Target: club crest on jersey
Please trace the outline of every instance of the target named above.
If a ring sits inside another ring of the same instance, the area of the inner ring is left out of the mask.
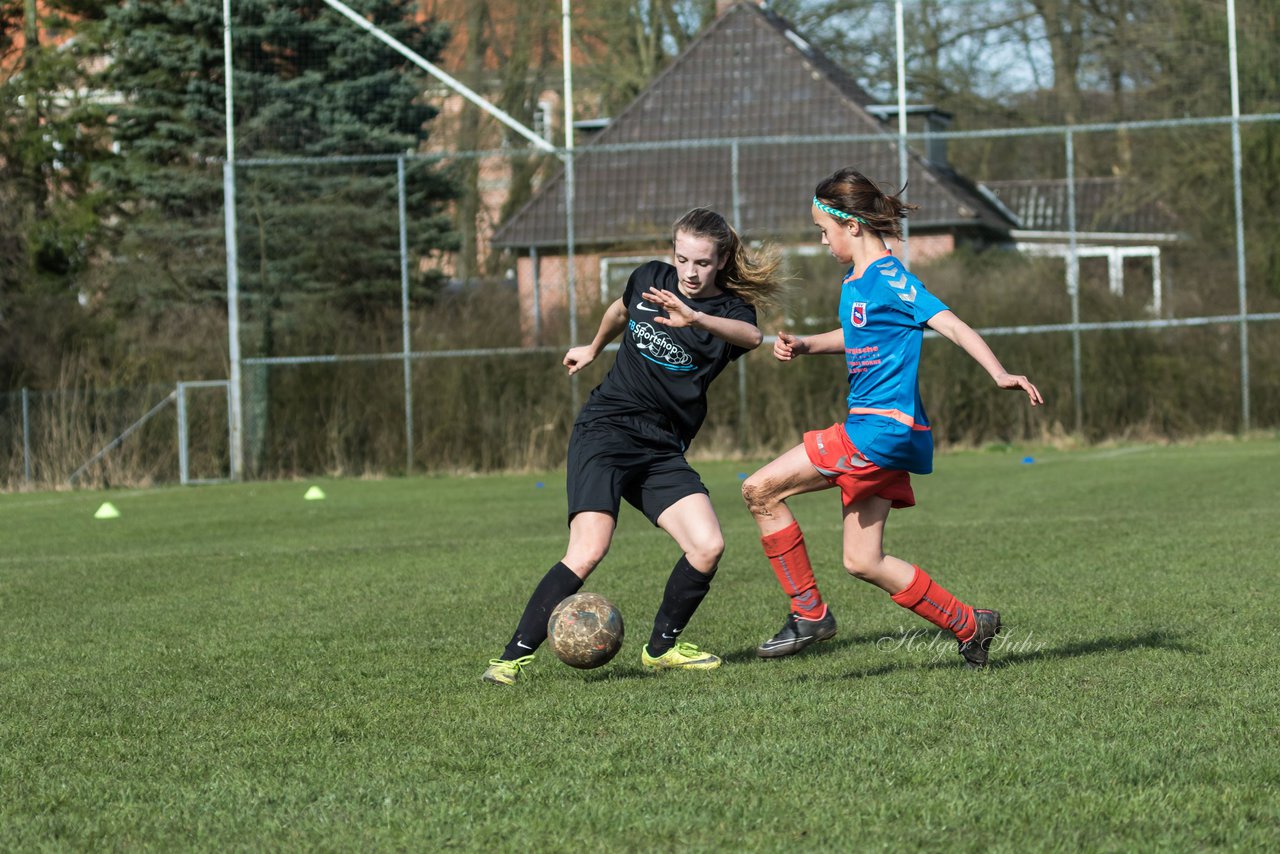
[[[854,327],[861,328],[865,326],[867,322],[867,302],[854,302],[852,306],[851,315],[851,322]]]

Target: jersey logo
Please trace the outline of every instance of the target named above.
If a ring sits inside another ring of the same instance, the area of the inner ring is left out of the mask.
[[[660,309],[654,307],[647,304],[642,300],[636,306],[638,310],[643,311],[652,312],[656,312]]]
[[[913,284],[908,292],[906,291],[907,279],[905,275],[897,279],[887,279],[888,283],[895,289],[901,291],[898,295],[900,299],[911,304],[915,301],[917,294],[917,289]]]
[[[866,326],[867,320],[867,302],[854,302],[852,306],[851,317],[851,322],[854,327],[861,328]]]
[[[696,368],[689,353],[677,343],[664,331],[646,322],[637,322],[633,320],[630,324],[633,340],[641,356],[669,370],[676,371],[691,371]]]

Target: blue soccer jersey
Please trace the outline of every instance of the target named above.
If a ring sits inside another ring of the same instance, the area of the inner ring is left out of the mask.
[[[932,471],[933,444],[927,416],[919,393],[918,370],[924,329],[928,320],[948,308],[893,256],[888,256],[870,265],[860,276],[851,268],[841,289],[840,312],[849,382],[847,432],[850,440],[866,458],[883,468],[926,474]]]

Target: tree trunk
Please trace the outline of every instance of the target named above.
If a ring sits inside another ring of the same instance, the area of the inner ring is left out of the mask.
[[[471,156],[460,164],[463,183],[458,204],[458,221],[461,243],[456,259],[456,278],[465,283],[476,275],[479,268],[477,234],[480,209],[479,160]],[[464,54],[464,82],[474,90],[479,89],[483,80],[487,38],[486,28],[489,16],[489,0],[469,0],[465,28],[467,38]],[[468,104],[463,107],[460,117],[459,148],[463,151],[473,151],[483,148],[481,137],[482,117],[480,109]]]
[[[1050,48],[1054,77],[1052,90],[1054,106],[1064,123],[1073,124],[1078,121],[1080,113],[1080,92],[1078,76],[1083,48],[1083,34],[1082,30],[1083,6],[1074,0],[1033,0],[1033,4],[1042,19]]]

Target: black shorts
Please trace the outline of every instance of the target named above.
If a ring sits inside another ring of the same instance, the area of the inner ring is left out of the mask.
[[[639,416],[613,415],[575,423],[568,450],[567,471],[568,519],[585,510],[610,513],[616,520],[622,498],[640,511],[655,525],[662,512],[686,496],[709,493],[700,478],[685,460],[681,440],[664,426]]]

